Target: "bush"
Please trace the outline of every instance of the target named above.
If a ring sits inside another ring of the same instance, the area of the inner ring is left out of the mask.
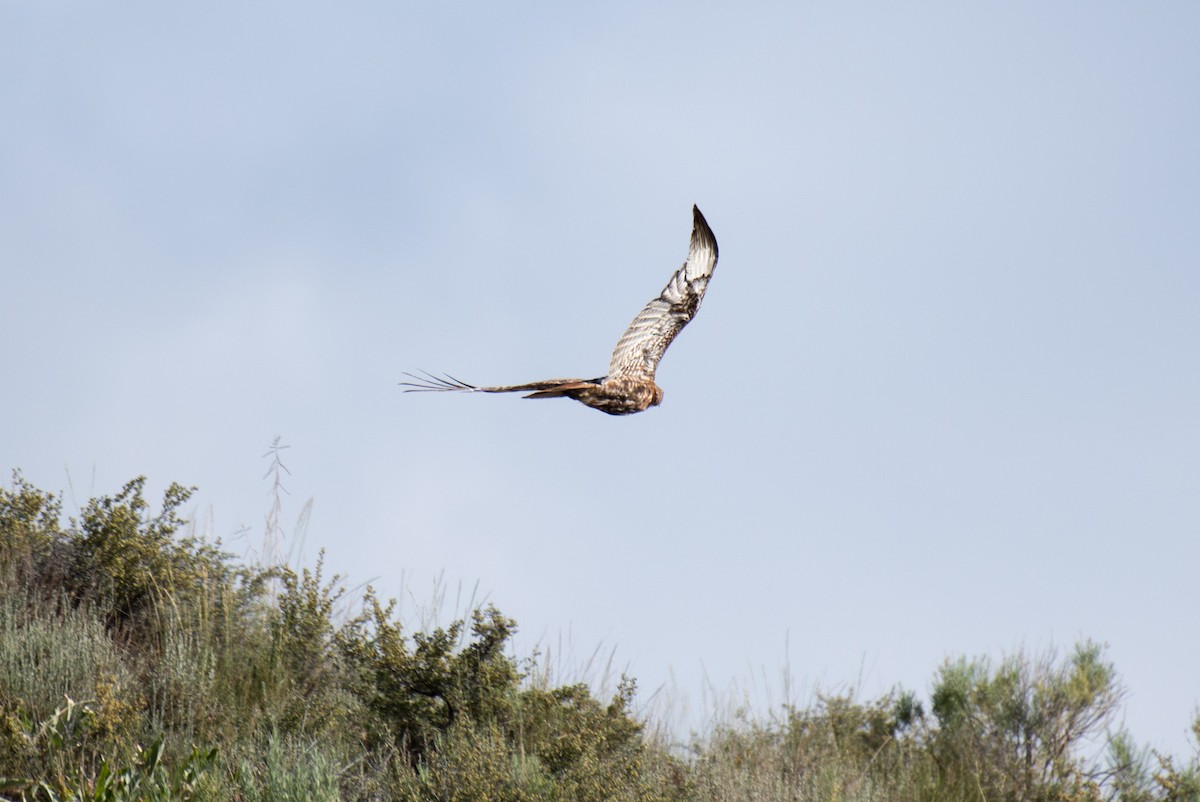
[[[1048,800],[1086,800],[1102,798],[1099,786],[1106,770],[1080,757],[1080,748],[1090,739],[1100,740],[1123,695],[1112,665],[1104,660],[1100,646],[1083,642],[1066,661],[1057,662],[1051,653],[1032,661],[1021,654],[1003,660],[994,670],[986,659],[962,660],[944,665],[930,700],[938,725],[931,746],[944,786],[981,799]]]
[[[688,798],[731,800],[784,799],[804,800],[943,799],[933,794],[932,767],[926,748],[926,724],[921,707],[910,692],[896,691],[871,701],[859,702],[851,691],[844,694],[819,694],[808,707],[785,706],[782,717],[766,725],[744,720],[717,727],[709,736],[695,744],[697,792]]]
[[[64,535],[59,526],[61,503],[54,495],[38,490],[25,481],[19,472],[14,472],[12,490],[0,487],[0,578],[6,590],[47,585],[61,578],[66,572],[64,566],[57,564],[54,558],[57,547],[63,542]]]
[[[439,736],[461,721],[481,725],[501,724],[507,718],[519,680],[515,666],[502,650],[515,629],[515,622],[502,616],[494,607],[474,612],[470,640],[464,649],[456,649],[463,633],[464,622],[458,621],[429,633],[414,632],[410,642],[394,617],[395,601],[383,605],[368,587],[362,613],[343,626],[337,636],[337,644],[348,673],[347,680],[353,693],[374,715],[380,729],[363,734],[365,742],[378,747],[382,738],[404,748],[415,763],[434,747]]]

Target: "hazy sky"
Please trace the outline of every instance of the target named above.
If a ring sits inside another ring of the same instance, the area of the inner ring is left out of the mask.
[[[1103,641],[1130,690],[1125,721],[1139,740],[1180,753],[1200,692],[1200,5],[1180,3],[952,3],[80,4],[30,2],[0,8],[0,323],[6,366],[0,402],[0,465],[67,496],[67,511],[144,473],[156,498],[171,480],[200,487],[191,511],[201,530],[240,554],[259,546],[270,501],[264,453],[276,435],[286,443],[288,532],[314,498],[303,554],[388,594],[429,599],[435,575],[485,595],[521,624],[520,650],[565,643],[564,674],[599,648],[640,681],[644,699],[663,684],[701,708],[701,687],[777,683],[786,667],[801,701],[816,688],[878,694],[899,683],[924,693],[944,658]],[[722,254],[702,310],[662,361],[663,406],[629,418],[612,418],[569,401],[401,393],[402,371],[425,367],[484,384],[603,374],[617,336],[685,258],[693,202],[707,214]]]

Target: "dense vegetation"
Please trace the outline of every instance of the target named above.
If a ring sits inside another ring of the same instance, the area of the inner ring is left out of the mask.
[[[1181,762],[1139,749],[1124,734],[1107,732],[1122,699],[1118,677],[1099,646],[1082,642],[1069,654],[951,661],[938,670],[927,705],[902,690],[868,702],[846,695],[818,696],[805,708],[786,707],[765,721],[736,716],[693,738],[688,750],[670,749],[633,715],[634,681],[623,679],[612,699],[597,699],[585,684],[553,686],[532,658],[518,661],[508,652],[516,624],[491,606],[433,631],[407,631],[389,603],[368,588],[362,599],[349,599],[340,578],[324,579],[322,569],[240,564],[211,544],[186,536],[179,513],[192,491],[173,484],[156,513],[143,496],[144,479],[132,480],[114,496],[92,499],[75,519],[63,520],[60,500],[17,476],[0,494],[0,798],[39,800],[597,800],[1121,800],[1200,800],[1197,755]]]

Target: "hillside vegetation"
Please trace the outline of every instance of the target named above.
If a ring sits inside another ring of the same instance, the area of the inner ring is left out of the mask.
[[[400,624],[395,605],[368,590],[352,599],[339,577],[324,578],[321,566],[243,565],[214,545],[186,535],[179,513],[192,491],[173,484],[156,510],[144,497],[144,478],[129,481],[116,495],[90,499],[77,518],[64,519],[60,499],[15,476],[9,489],[0,488],[0,800],[482,800],[672,802],[726,800],[987,800],[1199,800],[1200,777],[1195,753],[1180,761],[1139,749],[1127,735],[1110,732],[1123,693],[1116,672],[1098,645],[1080,642],[1070,653],[950,661],[936,670],[928,703],[900,690],[875,700],[819,695],[803,708],[788,706],[761,720],[738,716],[693,736],[688,749],[671,749],[634,715],[635,682],[624,677],[612,698],[597,698],[586,684],[553,685],[534,657],[515,659],[509,644],[517,623],[488,606],[442,628],[412,632]]]

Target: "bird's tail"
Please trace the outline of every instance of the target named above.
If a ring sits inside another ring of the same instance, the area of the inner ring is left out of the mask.
[[[572,380],[554,380],[554,382],[540,382],[529,385],[523,385],[518,387],[506,388],[504,390],[536,390],[524,398],[541,398],[570,397],[572,391],[595,387],[599,382],[591,380],[570,379]]]

